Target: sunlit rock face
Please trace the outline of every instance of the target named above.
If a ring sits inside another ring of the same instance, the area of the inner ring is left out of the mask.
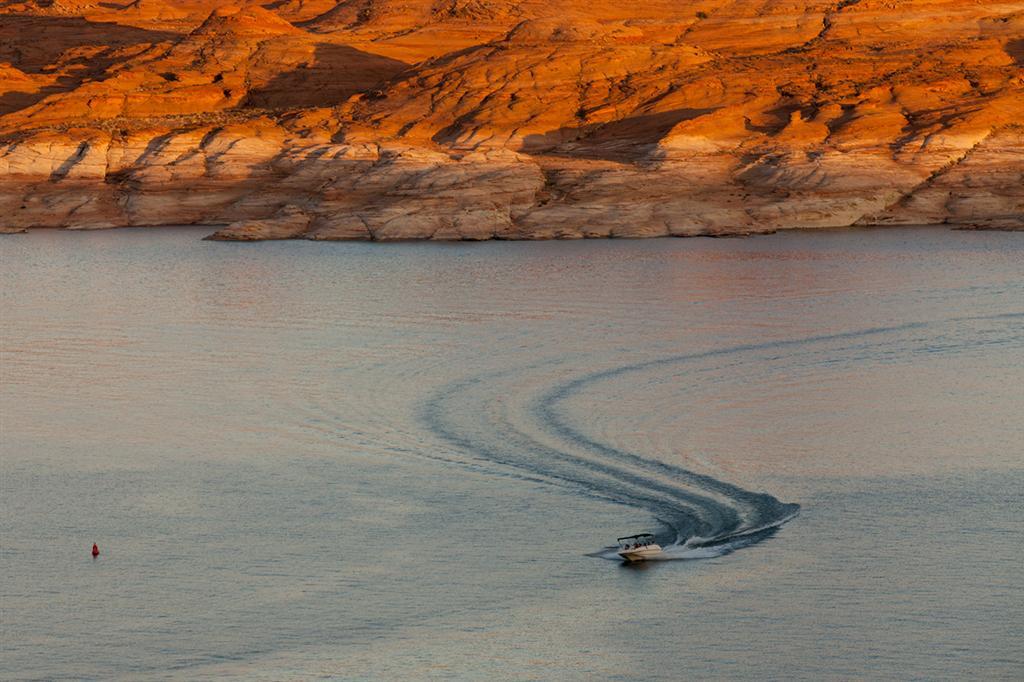
[[[216,239],[519,239],[755,233],[787,228],[933,223],[1001,229],[1024,229],[1024,3],[983,0],[700,1],[578,2],[479,0],[245,0],[231,6],[212,0],[93,2],[85,0],[0,0],[0,230],[13,231],[39,226],[87,229],[122,225],[217,224]]]

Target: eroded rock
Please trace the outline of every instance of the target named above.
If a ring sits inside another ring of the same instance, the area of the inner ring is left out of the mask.
[[[1024,3],[959,0],[760,2],[654,0],[635,7],[603,0],[584,3],[495,0],[242,1],[233,7],[207,0],[164,3],[26,2],[0,5],[0,230],[15,231],[31,227],[89,228],[193,223],[224,224],[215,239],[522,239],[714,235],[858,224],[939,223],[1005,229],[1024,229]]]

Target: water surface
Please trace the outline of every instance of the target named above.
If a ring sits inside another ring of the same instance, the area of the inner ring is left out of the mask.
[[[911,229],[794,232],[753,239],[454,244],[209,243],[192,229],[76,233],[42,231],[0,239],[3,337],[0,548],[3,676],[14,679],[103,678],[434,678],[613,679],[746,678],[1006,678],[1023,677],[1024,535],[1024,239],[1014,234]],[[631,569],[595,556],[618,535],[654,531],[679,559]],[[93,540],[103,552],[95,562],[87,554]]]

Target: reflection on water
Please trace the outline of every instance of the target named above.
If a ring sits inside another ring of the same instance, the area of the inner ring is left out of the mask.
[[[12,677],[349,679],[427,677],[616,678],[643,652],[647,678],[882,677],[1021,677],[1024,665],[1015,634],[1024,626],[1021,564],[1024,343],[1024,241],[1016,235],[903,229],[782,234],[758,239],[514,244],[219,244],[200,241],[194,231],[39,232],[2,239],[2,466],[3,669]],[[587,557],[618,536],[647,530],[688,560],[624,567]]]

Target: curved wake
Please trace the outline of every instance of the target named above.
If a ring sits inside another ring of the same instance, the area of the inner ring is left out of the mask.
[[[704,373],[736,368],[737,363],[771,367],[786,361],[802,366],[834,364],[839,356],[850,362],[897,357],[908,353],[946,351],[961,347],[957,342],[936,346],[934,339],[893,335],[957,320],[946,320],[939,323],[913,323],[671,356],[615,367],[553,383],[552,377],[565,372],[564,361],[544,362],[518,369],[479,375],[450,384],[427,401],[421,416],[433,433],[478,458],[577,492],[650,512],[663,526],[656,535],[665,552],[663,559],[695,559],[719,556],[766,539],[799,513],[799,504],[785,503],[768,494],[749,491],[716,478],[669,463],[649,459],[602,442],[573,425],[566,401],[605,382],[632,373],[663,370],[668,367],[694,365]],[[607,547],[590,556],[619,559],[613,548]],[[727,359],[725,366],[712,364]]]

